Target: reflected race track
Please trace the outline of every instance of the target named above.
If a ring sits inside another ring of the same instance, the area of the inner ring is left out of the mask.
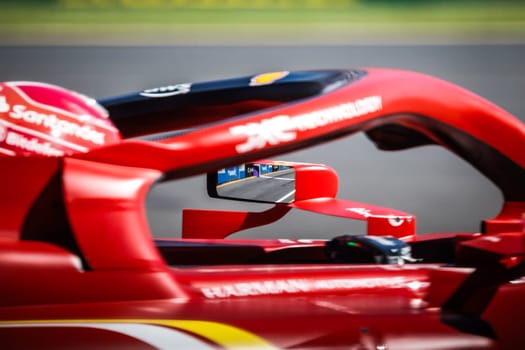
[[[253,176],[225,183],[217,186],[217,192],[219,196],[230,198],[238,198],[242,199],[273,203],[288,203],[294,201],[295,185],[295,173],[293,169],[289,169],[273,173],[262,174],[258,176]]]
[[[332,68],[383,67],[419,71],[456,83],[496,103],[523,120],[525,113],[524,95],[525,89],[525,45],[414,45],[396,46],[350,45],[328,46],[165,46],[134,47],[42,46],[32,47],[0,46],[0,75],[2,81],[15,80],[43,81],[66,87],[97,98],[113,96],[148,88],[195,81],[202,81],[257,74],[270,71]],[[362,134],[279,157],[276,159],[303,162],[322,163],[333,167],[339,174],[339,197],[394,208],[417,215],[418,232],[475,231],[479,229],[480,220],[497,214],[501,205],[501,195],[493,185],[460,159],[439,147],[424,147],[402,152],[379,152]],[[206,194],[205,178],[201,176],[180,181],[156,185],[150,193],[147,205],[151,229],[157,237],[178,236],[181,226],[181,212],[183,208],[251,210],[259,211],[269,207],[265,205],[210,199]],[[363,226],[346,221],[294,210],[276,224],[237,234],[236,237],[330,238],[340,234],[362,232]]]

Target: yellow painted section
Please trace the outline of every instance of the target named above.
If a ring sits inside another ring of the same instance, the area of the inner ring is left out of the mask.
[[[115,323],[146,324],[151,325],[166,326],[198,335],[219,345],[227,349],[247,349],[274,350],[278,348],[259,336],[239,328],[218,322],[194,320],[173,320],[151,319],[89,319],[85,320],[79,319],[73,320],[28,320],[6,321],[0,321],[0,325],[20,325],[43,324],[50,325],[62,323],[72,324],[79,323],[100,324]]]

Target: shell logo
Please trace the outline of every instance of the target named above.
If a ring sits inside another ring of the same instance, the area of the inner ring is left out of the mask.
[[[285,78],[289,73],[288,71],[280,71],[278,72],[271,72],[258,75],[253,77],[250,82],[250,86],[255,86],[268,85],[273,83],[278,80]]]

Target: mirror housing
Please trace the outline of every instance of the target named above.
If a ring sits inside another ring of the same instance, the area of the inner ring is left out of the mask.
[[[262,160],[222,169],[214,173],[209,173],[207,177],[207,187],[209,196],[215,198],[277,204],[282,203],[287,204],[310,199],[323,198],[335,198],[338,188],[338,178],[334,169],[325,165],[319,164],[288,162],[280,161]]]
[[[326,165],[318,164],[287,162],[264,160],[224,169],[208,174],[207,181],[208,193],[211,197],[253,202],[272,203],[274,207],[261,212],[188,209],[183,210],[183,228],[182,237],[187,238],[224,238],[236,232],[251,228],[269,224],[282,218],[290,209],[297,209],[319,214],[367,222],[367,235],[382,236],[388,235],[404,241],[411,241],[415,239],[416,229],[416,219],[414,215],[391,209],[354,201],[336,198],[338,187],[338,177],[334,169]],[[257,195],[248,195],[254,187],[264,186],[263,192],[273,188],[279,188],[279,182],[286,182],[289,186],[285,193],[293,192],[293,199],[285,197],[286,201],[270,200],[263,200]],[[261,165],[265,165],[267,172],[270,166],[273,171],[262,175],[270,177],[261,181],[252,181],[260,177],[254,176],[252,169],[247,171],[253,175],[247,177],[252,179],[246,180],[247,169],[251,167],[257,169],[260,176]],[[238,192],[220,190],[227,182],[244,184]],[[225,181],[226,176],[230,176],[230,181]],[[282,176],[283,180],[273,178]],[[228,169],[232,172],[227,175]],[[244,175],[242,179],[240,173]]]

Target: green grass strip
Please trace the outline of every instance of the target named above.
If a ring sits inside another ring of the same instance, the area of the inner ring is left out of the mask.
[[[145,36],[171,32],[183,35],[235,35],[240,32],[264,35],[278,35],[283,32],[306,33],[316,30],[327,35],[345,30],[353,30],[358,26],[363,33],[368,27],[372,33],[390,33],[393,29],[400,35],[440,34],[445,35],[463,34],[472,35],[487,33],[503,36],[507,34],[525,38],[525,1],[479,1],[475,2],[463,1],[411,2],[407,0],[400,5],[389,5],[385,2],[376,1],[372,4],[356,1],[332,0],[333,7],[320,6],[329,0],[310,0],[311,7],[299,8],[288,7],[280,8],[262,6],[258,8],[212,7],[217,1],[207,1],[208,7],[174,6],[185,1],[150,1],[150,6],[121,6],[127,1],[90,0],[90,6],[84,6],[86,2],[77,0],[77,7],[73,6],[76,0],[62,0],[57,3],[44,5],[45,2],[0,3],[0,39],[4,38],[51,36],[83,37],[100,34],[125,36],[141,35]],[[186,4],[196,3],[188,0]],[[129,2],[129,4],[146,2]]]

